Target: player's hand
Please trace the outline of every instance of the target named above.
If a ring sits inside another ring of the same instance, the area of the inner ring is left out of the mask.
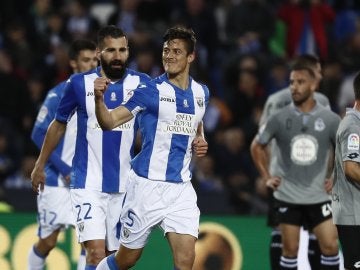
[[[266,181],[266,186],[272,189],[273,190],[278,190],[276,189],[280,186],[281,182],[281,178],[277,176],[275,176],[268,178]]]
[[[325,191],[329,194],[330,194],[333,186],[333,180],[332,178],[328,178],[326,179],[325,180],[324,185]]]
[[[64,177],[66,184],[69,184],[70,183],[70,179],[71,179],[70,175],[68,175]]]
[[[94,80],[94,93],[95,99],[103,99],[103,95],[104,93],[107,89],[110,82],[110,79],[103,77],[99,77]]]
[[[197,157],[201,157],[205,156],[208,150],[208,144],[204,138],[200,136],[198,137],[197,137],[193,140],[192,145],[194,151]]]
[[[39,166],[36,164],[31,174],[31,178],[32,188],[34,192],[38,194],[39,192],[44,190],[45,179],[46,177],[44,170],[44,168]]]

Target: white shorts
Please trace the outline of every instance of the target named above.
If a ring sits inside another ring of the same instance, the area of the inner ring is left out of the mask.
[[[64,187],[59,187],[45,186],[43,191],[42,191],[37,198],[38,216],[38,221],[39,225],[38,236],[42,239],[46,238],[56,230],[66,228],[71,225],[75,227],[75,217],[73,214],[70,197],[70,193],[68,188]]]
[[[162,228],[165,234],[169,232],[175,232],[181,234],[188,234],[198,238],[200,212],[197,203],[197,197],[191,182],[177,183],[172,183],[160,181],[154,181],[138,176],[131,170],[129,177],[126,196],[121,217],[121,233],[120,240],[121,244],[128,248],[134,249],[143,248],[146,244],[149,236],[153,228],[158,225]]]
[[[120,216],[125,193],[107,193],[85,189],[71,189],[70,192],[73,209],[76,217],[76,230],[79,242],[81,243],[89,240],[104,239],[106,243],[107,250],[112,251],[119,249],[120,225]]]

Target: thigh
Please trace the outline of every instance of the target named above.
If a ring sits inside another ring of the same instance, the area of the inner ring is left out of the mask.
[[[132,170],[129,176],[129,180],[127,186],[127,190],[120,219],[121,223],[120,244],[129,249],[141,249],[146,245],[149,235],[154,226],[158,225],[163,219],[166,213],[166,200],[162,196],[162,187],[165,183],[158,181],[153,181],[137,176]]]
[[[277,216],[280,224],[286,224],[300,226],[304,223],[304,216],[302,208],[302,206],[300,205],[291,204],[277,200],[275,202]]]
[[[80,243],[91,240],[100,239],[104,240],[106,235],[106,216],[108,205],[109,198],[109,194],[98,191],[91,190],[85,189],[71,189],[70,191],[72,206],[76,219],[76,230],[78,237]]]
[[[326,201],[321,203],[308,205],[304,206],[305,211],[304,212],[306,216],[306,224],[308,225],[308,229],[311,230],[319,224],[320,224],[327,220],[332,219],[332,214],[331,205],[330,201]]]
[[[108,207],[106,217],[106,246],[108,251],[114,251],[119,249],[120,241],[119,243],[120,237],[120,232],[121,226],[120,219],[122,208],[123,200],[124,202],[125,193],[110,193],[109,196]]]
[[[336,225],[341,245],[344,258],[344,265],[346,269],[358,269],[360,266],[360,251],[360,226],[352,226]]]
[[[47,237],[57,230],[61,228],[65,228],[71,225],[75,225],[75,217],[74,217],[71,205],[69,189],[64,187],[57,187],[45,186],[44,191],[40,193],[37,199],[39,229],[38,233],[40,238],[43,239]]]
[[[199,227],[200,211],[197,205],[197,197],[192,185],[190,181],[185,183],[177,184],[172,185],[173,191],[170,191],[171,196],[175,195],[172,199],[172,203],[171,203],[167,212],[166,216],[160,225],[166,234],[170,232],[174,232],[178,234],[186,235],[190,235],[196,238],[198,237]]]

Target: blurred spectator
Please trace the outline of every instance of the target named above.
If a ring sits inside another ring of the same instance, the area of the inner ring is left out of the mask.
[[[163,71],[161,65],[156,60],[160,57],[155,56],[155,53],[161,54],[161,51],[157,52],[155,46],[149,45],[138,48],[134,59],[130,62],[129,67],[140,72],[143,72],[149,75],[153,78],[157,77],[158,76],[163,73]]]
[[[327,32],[329,24],[335,20],[335,11],[326,3],[321,0],[288,0],[279,7],[278,16],[286,24],[287,30],[287,54],[290,59],[297,55],[308,54],[319,55],[322,59],[326,59],[328,56],[328,34]]]
[[[338,106],[339,91],[340,87],[343,77],[343,71],[342,66],[340,62],[335,60],[328,60],[323,63],[322,67],[322,71],[323,77],[320,83],[320,91],[328,97],[332,111],[337,112],[335,113],[340,113]]]
[[[237,84],[233,87],[231,95],[227,102],[232,113],[233,124],[241,126],[247,119],[251,117],[253,109],[258,104],[262,104],[265,97],[265,93],[263,87],[260,83],[259,79],[255,71],[245,69],[247,70],[241,70],[238,75],[238,80]]]
[[[4,181],[16,168],[16,162],[11,154],[9,142],[9,138],[8,137],[4,132],[0,131],[0,187]]]
[[[90,12],[90,5],[89,1],[85,0],[72,0],[67,3],[67,14],[68,16],[66,22],[66,27],[67,31],[71,38],[71,40],[84,38],[86,39],[95,40],[97,32],[100,28],[100,24],[98,20]]]
[[[283,88],[287,87],[289,84],[289,68],[287,63],[284,59],[280,58],[274,58],[271,62],[271,64],[265,87],[266,93],[267,96],[272,94]]]
[[[31,189],[31,178],[30,178],[32,170],[34,167],[36,160],[36,156],[26,156],[22,159],[20,168],[13,174],[6,178],[4,186],[8,189]]]
[[[14,65],[14,71],[17,75],[19,77],[23,79],[27,78],[32,67],[33,61],[34,61],[31,46],[28,42],[26,35],[26,29],[24,25],[19,21],[13,21],[7,25],[6,30],[6,34],[4,44],[4,48],[8,51]]]
[[[257,199],[255,196],[255,191],[254,180],[257,174],[250,157],[249,152],[246,146],[245,136],[243,130],[239,128],[232,128],[226,130],[220,134],[218,144],[215,151],[217,171],[222,173],[225,186],[230,194],[232,204],[238,214],[250,214],[256,211],[257,212],[263,210],[258,209]]]
[[[241,53],[251,53],[261,51],[267,51],[270,37],[274,34],[275,20],[271,7],[265,1],[259,0],[243,0],[229,8],[229,12],[227,17],[226,28],[228,41],[235,49]]]
[[[26,87],[25,81],[15,75],[12,63],[9,55],[4,50],[0,50],[0,78],[2,89],[2,96],[0,100],[0,116],[11,121],[16,127],[19,132],[22,127],[22,121],[24,117],[28,107],[28,103],[29,97],[27,92]]]

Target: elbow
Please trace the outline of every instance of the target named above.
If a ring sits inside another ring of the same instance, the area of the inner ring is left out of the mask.
[[[99,123],[100,126],[102,130],[107,131],[112,130],[113,129],[112,125],[104,123]]]

